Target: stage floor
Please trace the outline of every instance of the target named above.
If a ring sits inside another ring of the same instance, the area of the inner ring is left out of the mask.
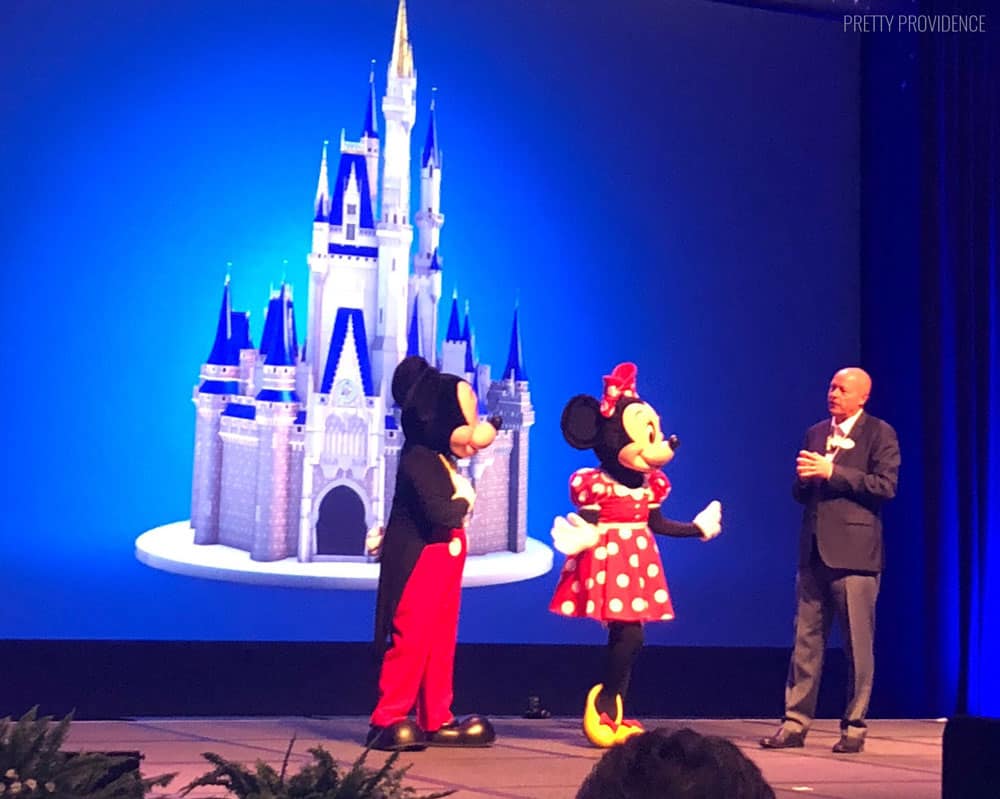
[[[944,723],[930,720],[872,720],[865,751],[858,755],[835,755],[829,750],[838,737],[836,720],[817,721],[803,750],[763,751],[755,741],[775,728],[773,720],[647,720],[647,728],[688,726],[700,732],[730,738],[759,765],[779,797],[810,796],[819,799],[930,799],[941,795],[941,745]],[[97,751],[136,750],[143,752],[142,772],[146,776],[178,771],[178,776],[161,792],[172,795],[211,768],[200,753],[209,752],[250,763],[260,758],[278,766],[293,735],[297,736],[290,771],[310,759],[306,749],[321,744],[340,763],[350,763],[359,755],[368,720],[361,718],[141,718],[125,720],[73,722],[67,748]],[[528,720],[517,718],[493,718],[499,737],[493,748],[476,750],[431,749],[401,755],[400,764],[412,764],[406,783],[422,793],[455,788],[459,799],[570,799],[601,753],[584,742],[575,719]],[[194,791],[191,796],[222,796],[219,788]],[[381,764],[384,753],[372,753],[371,763]]]

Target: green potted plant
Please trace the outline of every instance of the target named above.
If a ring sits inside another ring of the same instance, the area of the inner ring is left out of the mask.
[[[287,776],[288,764],[295,741],[293,736],[285,753],[280,772],[262,760],[258,760],[252,769],[213,753],[203,753],[203,757],[215,766],[212,770],[183,788],[180,793],[185,795],[199,786],[220,786],[240,799],[439,799],[455,792],[450,791],[421,795],[414,788],[402,786],[403,779],[410,766],[396,767],[399,752],[394,752],[379,769],[366,766],[367,748],[348,769],[340,769],[330,753],[320,746],[308,749],[313,758],[297,774]]]
[[[50,716],[38,718],[36,706],[16,720],[11,717],[0,719],[0,799],[138,799],[142,799],[152,787],[166,785],[174,775],[169,774],[144,780],[126,756],[113,756],[106,753],[66,752],[62,750],[72,717],[72,713],[55,724]]]

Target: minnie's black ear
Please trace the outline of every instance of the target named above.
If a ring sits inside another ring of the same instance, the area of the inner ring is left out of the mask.
[[[563,411],[561,419],[561,427],[565,440],[574,448],[583,450],[593,448],[597,440],[601,419],[599,401],[590,395],[578,395],[569,400]]]
[[[406,406],[409,395],[414,386],[427,372],[431,367],[425,359],[419,356],[407,356],[396,368],[393,374],[391,390],[393,398],[397,404],[402,408]]]

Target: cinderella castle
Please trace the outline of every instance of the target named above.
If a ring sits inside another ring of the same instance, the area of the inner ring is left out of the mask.
[[[399,1],[386,93],[382,100],[384,132],[380,138],[373,74],[369,80],[368,105],[359,142],[341,139],[339,159],[332,185],[324,143],[316,195],[309,268],[307,327],[301,346],[294,321],[292,288],[284,284],[269,297],[259,348],[253,345],[247,312],[233,311],[227,278],[214,341],[193,396],[196,418],[191,524],[196,544],[219,544],[248,552],[253,560],[366,560],[364,540],[368,528],[387,521],[403,438],[390,390],[393,369],[407,355],[420,354],[443,371],[468,379],[479,395],[483,413],[502,417],[502,428],[493,446],[458,466],[476,485],[477,502],[469,530],[470,555],[525,550],[529,432],[534,420],[515,309],[506,364],[500,375],[478,361],[467,309],[461,322],[457,297],[453,297],[448,327],[438,349],[438,319],[443,263],[440,253],[442,161],[432,103],[420,168],[420,208],[414,216],[410,210],[411,132],[415,119],[416,74],[404,0]],[[418,231],[417,252],[412,255],[413,221]]]

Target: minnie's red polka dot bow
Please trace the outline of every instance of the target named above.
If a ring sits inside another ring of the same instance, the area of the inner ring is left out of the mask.
[[[623,397],[632,398],[638,398],[636,387],[637,366],[629,361],[616,366],[610,375],[604,376],[604,394],[600,406],[600,413],[606,418],[611,416],[619,399]]]

